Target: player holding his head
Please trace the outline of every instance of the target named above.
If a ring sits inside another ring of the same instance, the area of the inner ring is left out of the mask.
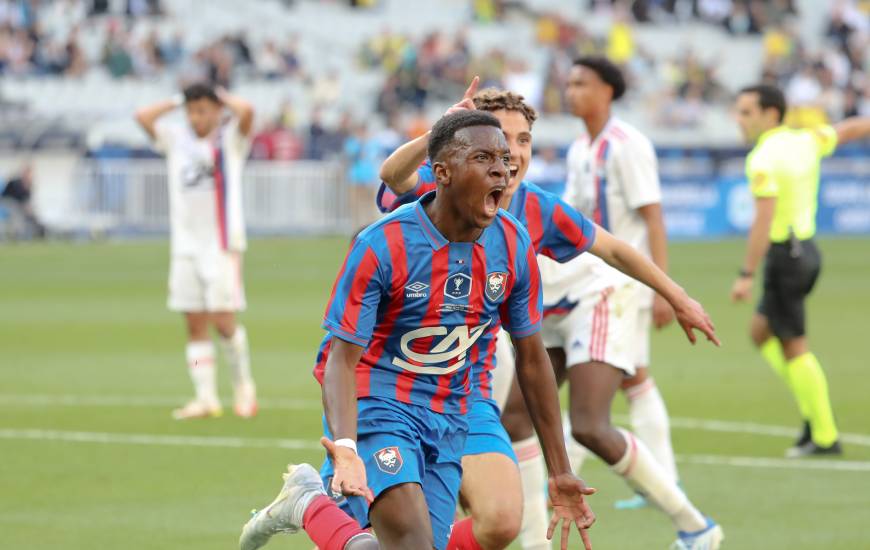
[[[215,367],[215,349],[209,334],[209,327],[214,326],[219,334],[222,348],[232,370],[236,414],[243,417],[255,416],[257,409],[255,386],[251,375],[247,336],[244,327],[236,322],[236,313],[245,309],[245,298],[242,280],[242,256],[246,243],[242,206],[242,170],[248,155],[254,112],[248,101],[206,84],[194,84],[184,89],[183,95],[156,103],[138,110],[135,118],[167,160],[170,207],[171,251],[168,306],[171,310],[182,312],[186,319],[188,338],[186,355],[189,372],[195,391],[194,399],[172,414],[177,419],[221,416],[222,411],[218,397]],[[174,123],[161,117],[181,107],[185,109],[186,123]],[[229,119],[225,119],[225,109],[231,113]]]
[[[463,457],[463,478],[461,494],[470,507],[471,517],[455,525],[451,539],[451,548],[504,548],[515,538],[522,522],[522,544],[525,549],[537,550],[550,547],[546,535],[546,504],[543,484],[544,470],[537,440],[531,431],[511,449],[507,435],[497,419],[513,377],[513,354],[506,334],[497,338],[497,365],[484,362],[475,365],[476,399],[469,415],[470,431]],[[623,271],[660,290],[674,302],[686,327],[702,327],[712,337],[712,331],[702,310],[662,272],[627,244],[598,229],[581,214],[557,197],[524,180],[531,155],[531,129],[537,114],[521,97],[508,91],[489,89],[476,93],[476,78],[463,100],[450,109],[477,109],[491,112],[500,121],[511,151],[510,178],[501,206],[516,217],[529,230],[536,253],[560,262],[567,262],[587,250]],[[407,201],[411,201],[431,189],[433,176],[430,162],[426,162],[427,135],[401,146],[383,164],[381,174],[391,193],[382,187],[380,208],[390,210]],[[518,407],[523,419],[528,420],[517,388]],[[496,483],[500,489],[499,499],[492,499],[490,489]]]
[[[790,129],[783,124],[787,104],[782,91],[771,85],[757,85],[742,89],[736,100],[736,118],[745,139],[753,148],[746,160],[746,171],[750,189],[755,198],[755,216],[749,235],[747,250],[739,275],[732,288],[731,295],[733,301],[750,300],[755,272],[765,257],[762,297],[750,323],[750,335],[765,361],[773,368],[793,394],[804,422],[803,432],[786,454],[791,457],[813,455],[838,454],[842,453],[829,397],[826,378],[818,360],[810,350],[805,327],[805,300],[813,288],[820,271],[821,257],[814,241],[821,159],[831,155],[839,144],[867,137],[870,133],[870,117],[847,119],[837,124],[810,129]]]
[[[325,496],[322,481],[311,467],[295,467],[276,501],[246,524],[241,541],[243,550],[258,548],[275,532],[304,528],[321,550],[350,548],[346,543],[363,540],[359,527],[372,524],[381,548],[404,550],[447,548],[462,474],[461,462],[475,399],[474,364],[491,363],[497,334],[502,325],[513,337],[517,356],[517,374],[547,461],[554,512],[550,533],[562,523],[562,547],[566,549],[571,523],[576,523],[587,548],[591,548],[586,530],[595,518],[582,497],[594,493],[572,474],[563,441],[556,383],[539,333],[542,316],[539,273],[530,236],[514,217],[498,208],[508,184],[511,154],[497,118],[487,113],[465,110],[442,117],[432,130],[427,149],[438,190],[366,227],[356,238],[338,276],[323,324],[328,333],[321,347],[314,373],[322,385],[329,458],[323,472],[332,491],[348,495],[347,506],[358,525]],[[501,499],[501,486],[489,486],[489,499]]]

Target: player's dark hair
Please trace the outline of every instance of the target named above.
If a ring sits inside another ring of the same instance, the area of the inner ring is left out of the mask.
[[[784,119],[787,107],[785,97],[782,91],[776,86],[769,84],[758,84],[751,86],[745,87],[740,90],[738,94],[753,93],[758,95],[759,103],[762,110],[770,108],[776,109],[779,113],[778,120],[781,124]]]
[[[612,100],[617,100],[623,96],[626,90],[626,81],[620,68],[604,56],[584,56],[574,60],[574,66],[582,66],[595,72],[604,83],[611,87],[612,91]]]
[[[476,110],[463,110],[443,117],[436,122],[431,131],[428,147],[428,156],[433,162],[438,160],[438,154],[452,142],[456,133],[465,128],[477,126],[489,126],[501,129],[501,124],[495,116],[487,112]]]
[[[196,101],[202,99],[206,99],[218,104],[221,103],[213,86],[205,83],[194,83],[184,88],[183,93],[185,103]]]
[[[478,92],[472,99],[475,105],[478,110],[490,112],[502,110],[509,111],[515,111],[521,113],[527,121],[530,129],[537,118],[537,113],[535,109],[526,102],[523,96],[506,90],[499,90],[495,88],[486,88]]]

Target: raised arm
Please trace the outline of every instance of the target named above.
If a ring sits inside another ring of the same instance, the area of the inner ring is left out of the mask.
[[[157,139],[156,129],[155,126],[158,119],[168,113],[179,107],[183,104],[183,98],[180,94],[179,96],[157,102],[137,110],[134,116],[137,122],[149,136],[152,141]]]
[[[560,522],[562,523],[561,548],[566,550],[571,523],[576,523],[586,548],[592,549],[586,530],[595,522],[595,516],[584,497],[596,493],[595,489],[589,488],[572,473],[567,455],[562,427],[557,385],[551,364],[539,332],[524,338],[514,338],[513,343],[517,354],[516,369],[518,381],[531,419],[541,444],[550,477],[549,494],[553,504],[554,514],[548,530],[548,537],[552,538],[554,531]]]
[[[592,254],[599,257],[616,269],[650,287],[661,295],[674,309],[677,319],[692,344],[697,341],[692,329],[700,330],[713,343],[720,345],[710,318],[700,304],[688,296],[685,291],[652,262],[630,245],[616,238],[601,227],[596,227],[596,238],[589,250]]]
[[[429,132],[428,132],[404,144],[394,151],[383,163],[380,170],[380,178],[394,194],[400,195],[412,190],[418,183],[417,168],[426,160],[429,138]]]
[[[394,194],[399,195],[406,193],[414,189],[418,182],[417,168],[426,160],[429,140],[429,131],[423,135],[404,144],[394,151],[383,163],[380,170],[380,178]],[[479,77],[475,76],[471,83],[465,92],[462,100],[449,108],[445,115],[461,110],[471,110],[475,108],[472,98],[476,94],[479,83]]]
[[[218,98],[239,120],[238,128],[241,135],[245,137],[249,136],[253,126],[254,116],[254,109],[251,103],[240,97],[232,94],[223,88],[218,87],[215,91]]]
[[[870,117],[851,117],[833,125],[837,135],[838,143],[840,144],[863,139],[870,137]]]

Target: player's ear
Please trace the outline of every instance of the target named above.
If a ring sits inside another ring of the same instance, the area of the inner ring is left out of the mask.
[[[449,185],[450,181],[450,174],[451,176],[450,168],[446,162],[438,161],[434,162],[432,167],[435,178],[438,185]]]

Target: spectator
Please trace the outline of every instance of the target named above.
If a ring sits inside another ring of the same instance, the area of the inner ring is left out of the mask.
[[[125,32],[116,25],[110,27],[106,43],[103,52],[103,61],[110,75],[115,78],[122,78],[132,74],[134,69],[132,57],[128,49],[128,40]]]
[[[354,128],[353,133],[346,140],[344,144],[344,154],[348,167],[347,179],[351,187],[351,203],[354,226],[361,227],[373,221],[377,215],[374,205],[377,186],[379,182],[378,171],[383,158],[382,151],[376,140],[372,139],[365,124],[360,124]]]
[[[251,155],[253,159],[263,160],[286,161],[298,160],[304,156],[304,145],[299,136],[291,129],[283,124],[283,120],[279,117],[268,125],[263,131],[256,135],[253,141]]]
[[[45,228],[36,215],[32,205],[33,173],[31,164],[25,164],[19,175],[9,180],[0,195],[0,205],[6,208],[10,212],[12,234],[16,237],[33,238],[44,238],[46,232]]]
[[[259,75],[268,80],[273,80],[283,77],[286,72],[286,68],[284,59],[278,50],[277,46],[273,40],[266,40],[258,51],[255,59],[257,71]]]

